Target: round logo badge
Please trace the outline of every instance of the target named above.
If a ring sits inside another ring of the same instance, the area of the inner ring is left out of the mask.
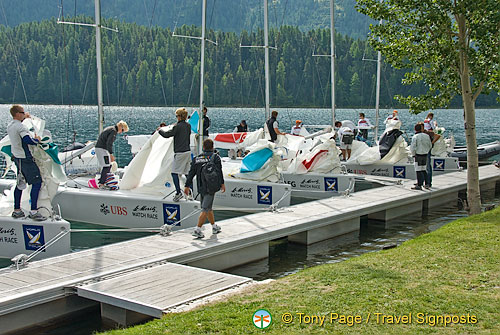
[[[269,311],[268,311],[264,309],[259,309],[253,314],[252,321],[255,326],[256,327],[260,329],[264,329],[270,326],[272,322],[272,317]]]

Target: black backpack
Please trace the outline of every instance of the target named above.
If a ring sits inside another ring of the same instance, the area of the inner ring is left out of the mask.
[[[216,154],[214,152],[210,158],[208,162],[203,165],[201,171],[201,177],[202,183],[205,187],[208,194],[214,194],[221,189],[222,183],[220,176],[220,172],[218,167],[215,163],[215,159],[214,158]]]

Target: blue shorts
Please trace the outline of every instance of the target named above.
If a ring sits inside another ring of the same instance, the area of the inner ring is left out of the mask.
[[[26,180],[27,184],[31,185],[42,182],[41,174],[39,169],[32,157],[28,158],[14,158],[14,161],[19,172],[21,172]]]
[[[213,194],[201,194],[200,192],[200,194],[201,200],[200,198],[201,208],[202,212],[207,212],[212,211],[212,208],[215,195]]]

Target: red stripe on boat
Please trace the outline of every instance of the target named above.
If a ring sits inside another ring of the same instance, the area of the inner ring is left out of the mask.
[[[214,139],[215,141],[229,143],[239,143],[243,141],[246,137],[247,133],[245,132],[243,133],[225,133],[217,134]]]

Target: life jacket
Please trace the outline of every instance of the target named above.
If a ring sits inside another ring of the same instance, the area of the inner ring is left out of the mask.
[[[277,134],[274,129],[273,125],[276,120],[276,118],[274,117],[272,117],[266,121],[266,124],[270,135],[271,141],[271,142],[275,142],[277,139]]]
[[[240,123],[237,127],[237,132],[247,132],[248,130],[248,126],[246,125],[247,126],[242,126]]]

